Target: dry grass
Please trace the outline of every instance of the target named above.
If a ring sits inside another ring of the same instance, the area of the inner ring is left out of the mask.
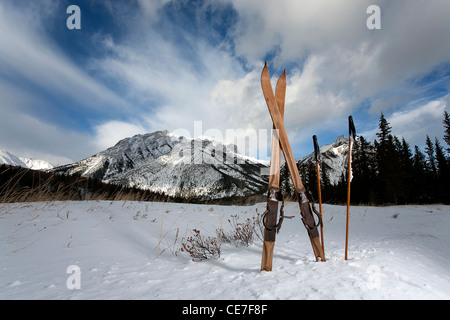
[[[221,245],[225,243],[235,245],[236,247],[243,246],[249,246],[257,239],[263,241],[264,228],[261,220],[261,216],[256,210],[256,215],[243,221],[241,221],[238,215],[232,215],[228,221],[231,227],[231,230],[225,231],[222,226],[216,229],[216,237],[203,237],[198,229],[193,229],[193,235],[182,239],[182,244],[181,251],[189,254],[193,259],[193,261],[200,261],[212,258],[219,258],[221,254]]]
[[[144,190],[112,184],[104,183],[100,181],[81,177],[71,176],[63,176],[56,174],[47,172],[43,172],[4,165],[0,166],[0,203],[48,202],[63,201],[98,200],[125,201],[152,201],[164,199],[164,195],[154,193]]]

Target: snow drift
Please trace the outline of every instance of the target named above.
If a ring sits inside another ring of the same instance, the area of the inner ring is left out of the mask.
[[[189,256],[179,251],[182,238],[191,234],[192,229],[199,229],[202,234],[214,236],[216,228],[220,226],[227,230],[229,217],[237,214],[244,220],[264,211],[265,203],[250,206],[225,206],[164,203],[88,201],[9,204],[0,206],[0,299],[253,299],[450,299],[450,236],[450,207],[442,205],[423,206],[351,207],[349,261],[344,261],[345,207],[324,205],[325,253],[328,262],[316,262],[305,230],[298,216],[298,204],[286,203],[286,215],[297,214],[296,218],[285,222],[276,242],[272,272],[260,272],[262,244],[256,241],[248,247],[223,245],[220,258],[194,263]],[[70,280],[77,267],[79,271],[80,289],[70,287]]]

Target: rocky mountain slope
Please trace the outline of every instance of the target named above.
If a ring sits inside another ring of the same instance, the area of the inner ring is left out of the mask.
[[[114,146],[91,157],[73,164],[57,167],[53,171],[66,174],[80,174],[84,177],[92,177],[108,182],[137,187],[155,192],[160,192],[173,197],[190,198],[204,200],[253,195],[263,193],[267,188],[267,177],[261,175],[261,170],[265,165],[241,155],[237,151],[234,145],[225,145],[220,142],[204,139],[191,139],[174,135],[166,131],[158,131],[153,133],[138,135],[121,140]]]
[[[348,160],[348,138],[342,135],[337,138],[333,143],[325,145],[320,147],[321,159],[322,160],[321,165],[327,167],[326,170],[330,183],[334,185],[337,184],[342,174],[345,174],[346,172]],[[307,164],[309,162],[314,161],[314,153],[312,153],[307,156],[297,160],[297,163],[299,166]]]
[[[263,174],[268,172],[267,165],[239,154],[235,145],[224,145],[223,143],[205,138],[192,139],[174,135],[166,131],[158,131],[153,133],[138,135],[121,140],[114,146],[93,156],[75,163],[55,168],[51,171],[63,174],[79,174],[84,177],[96,178],[106,182],[136,187],[180,198],[198,200],[207,200],[265,194],[267,190],[268,176]],[[342,135],[334,143],[320,147],[324,165],[328,166],[327,170],[331,183],[336,183],[344,171],[348,150],[347,139]],[[313,160],[313,153],[296,161],[300,166]],[[281,173],[286,170],[283,163]]]

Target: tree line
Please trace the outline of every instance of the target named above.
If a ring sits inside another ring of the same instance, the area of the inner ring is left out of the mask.
[[[0,164],[0,203],[40,202],[57,201],[109,200],[112,201],[152,201],[186,203],[217,204],[227,205],[232,204],[251,204],[265,200],[264,196],[260,195],[246,196],[238,196],[206,200],[199,197],[173,196],[169,196],[162,192],[157,192],[139,188],[112,183],[107,183],[95,178],[83,177],[79,174],[68,175],[47,171],[34,170],[5,164]]]
[[[352,153],[352,166],[351,199],[352,204],[370,204],[374,205],[399,204],[450,203],[450,121],[449,114],[445,110],[443,119],[445,148],[441,140],[436,137],[432,138],[427,134],[425,141],[425,147],[423,151],[416,145],[412,148],[406,140],[391,134],[392,128],[386,118],[381,114],[375,140],[371,143],[362,136],[353,144]],[[321,186],[323,202],[334,203],[345,203],[347,192],[347,171],[341,177],[338,183],[334,185],[330,183],[327,165],[321,162]],[[317,179],[315,162],[299,165],[299,170],[306,187],[317,197]]]
[[[0,203],[63,201],[98,200],[118,200],[141,201],[172,201],[177,200],[160,193],[144,190],[134,187],[126,186],[110,183],[106,183],[98,179],[81,177],[79,174],[69,175],[63,175],[55,173],[23,168],[19,166],[12,166],[5,164],[0,164]]]
[[[446,146],[436,137],[426,136],[423,152],[417,145],[413,148],[403,139],[391,134],[392,128],[382,113],[375,139],[371,144],[362,135],[352,146],[352,167],[351,198],[352,204],[367,204],[372,205],[441,203],[450,204],[450,117],[446,110],[443,118],[444,130],[443,140]],[[105,183],[97,179],[84,178],[78,175],[69,176],[4,165],[0,165],[0,203],[33,201],[70,200],[125,200],[233,204],[247,204],[265,200],[264,195],[260,194],[248,197],[233,197],[206,201],[194,198],[174,197],[133,187]],[[347,194],[347,170],[341,176],[337,184],[332,184],[330,180],[330,167],[322,161],[320,168],[322,199],[324,203],[345,204]],[[309,161],[298,166],[302,180],[306,187],[317,200],[317,179],[315,161]],[[285,198],[295,199],[287,168],[281,168],[281,185]]]

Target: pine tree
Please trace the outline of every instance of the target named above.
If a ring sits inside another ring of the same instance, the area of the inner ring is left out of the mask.
[[[445,175],[447,167],[447,163],[443,149],[438,139],[436,138],[435,137],[435,142],[436,164],[437,174],[439,177],[443,177]]]
[[[328,174],[329,168],[328,166],[322,158],[320,165],[321,173],[320,171],[321,183],[322,201],[324,202],[328,201],[329,197],[330,190],[332,187]]]
[[[308,183],[308,189],[313,196],[313,198],[317,200],[318,198],[318,189],[317,176],[317,172],[316,168],[315,161],[308,161],[307,165],[306,163],[308,178],[307,177]]]
[[[428,201],[429,197],[429,189],[427,188],[426,181],[427,170],[426,169],[426,160],[425,155],[421,152],[420,148],[416,144],[415,151],[413,159],[413,185],[415,190],[416,198],[415,200],[419,202],[424,202]]]
[[[405,198],[405,202],[410,202],[414,199],[413,174],[414,176],[413,169],[413,156],[409,145],[403,137],[402,140],[399,152],[400,167],[402,176],[402,185],[403,191]]]
[[[292,186],[292,182],[286,165],[279,170],[281,170],[280,175],[280,184],[283,195],[287,198],[291,198],[293,199],[295,197]]]
[[[337,184],[334,189],[334,192],[333,196],[335,200],[335,203],[345,203],[347,194],[347,179],[346,177],[347,173],[342,173]]]
[[[445,130],[444,135],[444,140],[449,147],[448,149],[447,147],[447,152],[450,153],[450,117],[447,111],[444,111],[444,119],[443,121]]]
[[[403,165],[410,168],[406,168],[408,169],[412,168],[413,162],[413,155],[412,153],[409,145],[404,138],[402,138],[401,155],[401,160]]]
[[[420,148],[416,145],[415,147],[415,151],[413,159],[413,164],[415,171],[422,171],[424,174],[425,172],[426,164],[425,155],[421,152]]]
[[[426,145],[425,152],[427,156],[427,166],[430,177],[433,179],[436,177],[436,170],[434,150],[434,145],[429,136],[427,134],[426,141]]]
[[[352,186],[353,184],[352,201],[356,203],[374,203],[374,184],[376,175],[375,170],[375,160],[373,148],[364,138],[363,136],[359,136],[359,141],[355,143],[352,165],[353,177]]]
[[[404,204],[407,200],[407,193],[405,189],[405,174],[403,170],[402,157],[402,144],[397,136],[389,135],[388,153],[389,157],[388,177],[389,181],[388,186],[390,188],[390,192],[393,198],[394,203],[399,204]]]
[[[388,122],[385,118],[383,113],[381,113],[379,124],[379,126],[380,132],[376,133],[376,135],[379,139],[380,143],[381,144],[387,141],[391,131],[391,127],[390,127]]]
[[[380,200],[384,203],[397,203],[398,199],[398,193],[396,176],[398,168],[397,167],[397,160],[395,150],[394,137],[390,134],[391,128],[382,112],[379,123],[379,132],[375,135],[379,138],[379,142],[375,141],[376,149],[377,171],[378,171],[377,182],[376,184]]]
[[[442,202],[449,203],[450,201],[450,190],[448,182],[450,177],[449,173],[448,162],[445,156],[443,148],[437,138],[435,138],[435,143],[436,165],[437,173],[436,180],[436,184],[435,188],[436,192],[437,200]]]

